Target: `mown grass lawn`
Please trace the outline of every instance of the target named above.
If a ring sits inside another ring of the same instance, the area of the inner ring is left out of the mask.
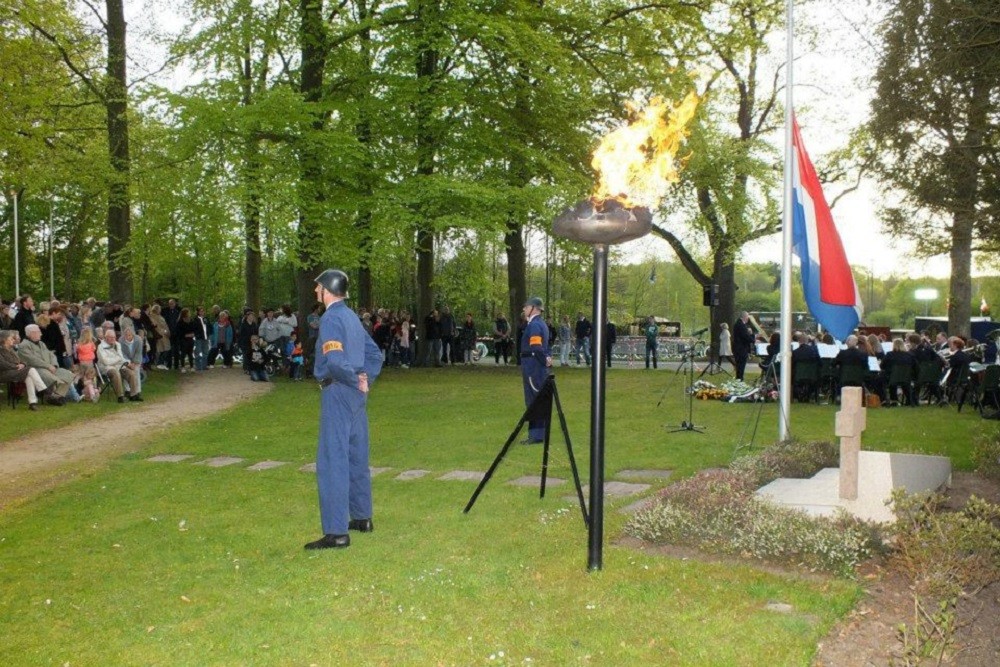
[[[542,452],[536,447],[515,447],[468,516],[461,511],[476,485],[435,479],[451,469],[485,470],[522,412],[520,381],[514,368],[387,371],[371,395],[372,465],[392,468],[374,479],[376,532],[353,536],[349,550],[306,553],[301,544],[319,535],[314,476],[297,469],[314,458],[318,401],[313,383],[283,384],[261,399],[208,420],[181,427],[103,469],[0,516],[0,665],[569,665],[808,665],[817,640],[854,604],[860,590],[854,582],[772,574],[751,567],[662,558],[608,544],[602,572],[586,572],[586,532],[567,483],[540,500],[536,489],[508,486],[509,479],[538,472]],[[705,434],[666,432],[687,417],[680,381],[672,373],[613,370],[608,377],[607,477],[625,468],[670,468],[678,475],[727,464],[755,406],[697,402],[694,421],[709,428]],[[959,467],[968,467],[968,446],[980,423],[973,413],[925,408],[870,411],[865,445],[951,454]],[[582,474],[587,476],[589,373],[574,369],[556,374]],[[273,459],[291,464],[263,472],[144,461],[158,453],[242,456],[252,462]],[[794,406],[792,431],[803,438],[831,438],[833,406]],[[756,441],[765,445],[776,433],[775,405],[764,407]],[[632,499],[609,504],[605,533],[613,541],[626,517],[616,511]],[[556,439],[549,474],[569,479],[566,455]],[[432,472],[421,480],[396,481],[397,473],[418,467]],[[793,614],[779,614],[764,609],[771,600],[793,604]],[[663,407],[654,406],[667,389]]]

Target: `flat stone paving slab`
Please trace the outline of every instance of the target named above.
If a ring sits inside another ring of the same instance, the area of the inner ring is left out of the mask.
[[[628,480],[659,479],[665,480],[671,477],[673,470],[643,469],[626,469],[612,475],[616,478]]]
[[[485,472],[460,470],[459,470],[453,470],[436,479],[442,480],[481,481],[485,475]]]
[[[654,500],[650,498],[643,498],[619,509],[619,512],[625,514],[634,514],[648,507],[653,504]]]
[[[379,475],[393,469],[390,467],[370,467],[369,470],[372,477]]]
[[[606,496],[619,497],[624,497],[641,493],[651,488],[650,484],[633,483],[616,481],[606,481],[604,485],[604,492]],[[583,492],[586,498],[589,492],[589,484],[583,487]]]
[[[258,471],[276,468],[287,464],[287,462],[266,460],[255,464],[245,469],[251,471]]]
[[[395,477],[396,480],[405,481],[421,478],[432,472],[428,470],[418,469],[404,471]]]
[[[312,463],[306,464],[297,469],[301,472],[316,473],[316,463]]]
[[[541,476],[535,476],[527,475],[507,482],[507,484],[511,485],[527,487],[540,487],[541,481]],[[546,487],[553,486],[557,486],[566,483],[565,479],[550,477],[546,477]]]
[[[194,455],[180,454],[175,454],[171,455],[158,455],[145,459],[150,462],[166,462],[175,463],[189,459],[194,457]]]
[[[236,457],[230,457],[220,456],[196,463],[196,465],[205,465],[209,467],[223,467],[243,462],[247,459]]]

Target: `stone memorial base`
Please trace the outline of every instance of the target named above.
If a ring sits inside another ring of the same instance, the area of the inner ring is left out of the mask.
[[[827,468],[808,479],[778,479],[758,490],[757,495],[780,505],[800,509],[814,516],[833,516],[840,507],[861,520],[885,523],[895,522],[893,510],[888,504],[894,489],[901,488],[910,493],[931,493],[951,484],[951,462],[947,457],[882,452],[859,451],[857,455],[857,499],[840,498],[840,468]]]

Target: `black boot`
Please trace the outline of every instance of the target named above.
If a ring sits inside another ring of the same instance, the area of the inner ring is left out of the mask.
[[[367,519],[353,519],[349,521],[349,530],[353,530],[359,532],[373,532],[373,521],[369,518]]]
[[[304,548],[308,550],[326,549],[333,548],[345,548],[350,546],[350,539],[349,535],[340,535],[326,534],[320,539],[306,544]]]

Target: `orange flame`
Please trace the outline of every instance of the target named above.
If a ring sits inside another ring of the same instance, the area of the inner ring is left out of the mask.
[[[628,207],[639,206],[655,209],[665,195],[668,184],[677,182],[686,158],[678,160],[677,153],[688,132],[686,128],[694,115],[699,99],[696,93],[690,92],[678,106],[673,106],[660,97],[653,98],[646,107],[640,110],[629,104],[629,111],[638,116],[633,122],[606,135],[596,150],[591,163],[598,175],[598,185],[592,198],[596,203],[615,198]]]

